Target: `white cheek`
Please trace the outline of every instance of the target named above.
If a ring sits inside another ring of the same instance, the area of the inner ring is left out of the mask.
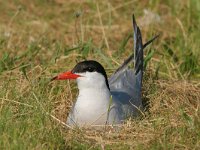
[[[78,78],[77,79],[78,88],[80,89],[85,88],[99,88],[103,86],[105,86],[105,79],[103,75],[99,73],[95,72],[87,72],[85,73],[80,73],[78,74],[82,76]]]

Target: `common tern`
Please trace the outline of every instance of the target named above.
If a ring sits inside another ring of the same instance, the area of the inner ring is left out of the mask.
[[[105,70],[102,65],[98,62],[94,60],[88,60],[80,62],[70,71],[62,73],[52,79],[53,80],[57,80],[76,79],[79,91],[78,96],[73,106],[72,107],[67,119],[67,124],[71,126],[99,125],[114,125],[123,123],[128,117],[134,117],[139,115],[143,110],[141,95],[142,88],[143,68],[143,49],[157,38],[159,36],[156,36],[143,45],[141,33],[139,28],[136,23],[134,15],[133,15],[134,41],[134,53],[126,59],[122,65],[113,73],[108,80]],[[134,63],[134,68],[128,67],[130,63]]]

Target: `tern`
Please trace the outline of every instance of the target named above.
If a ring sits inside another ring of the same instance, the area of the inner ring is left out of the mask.
[[[135,117],[139,115],[143,110],[141,95],[142,89],[143,67],[143,49],[157,38],[158,36],[153,37],[153,38],[143,45],[141,33],[133,14],[134,42],[134,47],[133,49],[134,53],[128,57],[120,67],[113,73],[109,79],[108,78],[104,68],[100,63],[94,60],[88,60],[80,62],[70,71],[62,73],[52,79],[53,80],[57,80],[76,79],[79,91],[79,92],[74,104],[72,107],[67,119],[67,124],[71,126],[77,126],[79,127],[89,125],[112,125],[121,124],[129,117]],[[128,67],[130,63],[134,63],[134,68]]]

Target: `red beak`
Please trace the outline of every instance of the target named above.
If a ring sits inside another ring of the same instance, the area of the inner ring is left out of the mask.
[[[77,79],[77,78],[82,76],[75,74],[70,71],[69,72],[65,72],[61,74],[60,74],[57,76],[51,79],[51,81],[54,80],[60,80],[73,79]]]

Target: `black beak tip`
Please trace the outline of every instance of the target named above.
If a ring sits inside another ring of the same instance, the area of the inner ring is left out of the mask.
[[[51,82],[57,79],[57,76],[53,77],[51,80],[50,78],[50,82]]]

